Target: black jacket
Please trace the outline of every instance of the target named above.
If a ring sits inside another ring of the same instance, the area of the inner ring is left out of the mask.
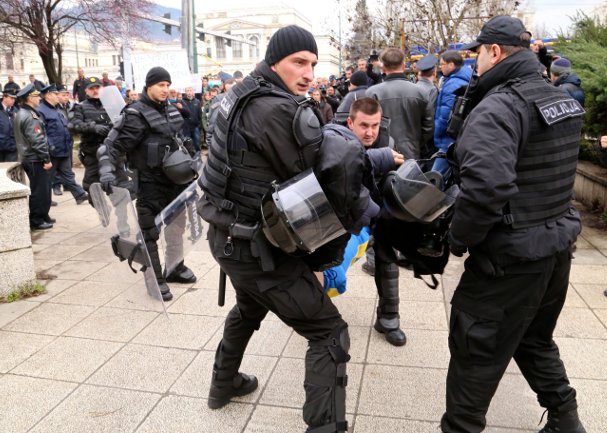
[[[465,246],[485,253],[501,264],[521,260],[530,260],[548,256],[564,249],[574,241],[581,228],[579,216],[574,212],[561,218],[551,227],[545,224],[522,229],[514,229],[502,223],[504,206],[519,192],[516,184],[519,147],[524,145],[526,138],[522,132],[528,127],[529,117],[528,108],[523,100],[514,94],[507,92],[490,92],[497,86],[511,79],[539,80],[550,89],[550,85],[544,82],[539,74],[537,57],[530,51],[521,51],[508,57],[486,72],[475,81],[469,92],[474,107],[466,120],[457,140],[456,155],[460,170],[460,193],[455,203],[450,235],[451,242],[458,246]]]
[[[201,123],[202,113],[200,101],[198,99],[194,98],[191,100],[184,98],[181,101],[182,105],[188,109],[190,115],[186,118],[184,115],[184,129],[183,131],[185,135],[188,135],[197,128],[201,128]]]
[[[49,148],[44,124],[38,111],[28,105],[24,104],[16,114],[14,118],[14,129],[15,139],[19,156],[19,161],[24,162],[41,162],[46,163],[50,162]]]
[[[12,107],[5,111],[3,104],[2,106],[0,102],[0,151],[4,151],[13,152],[16,150],[16,145],[14,133],[13,128],[13,119],[15,111]]]
[[[109,132],[111,126],[111,122],[108,115],[102,105],[100,99],[89,99],[73,107],[69,122],[68,127],[71,132],[81,134],[81,138],[80,149],[83,154],[95,156],[97,149]],[[97,134],[95,125],[104,125],[108,127],[104,134]]]

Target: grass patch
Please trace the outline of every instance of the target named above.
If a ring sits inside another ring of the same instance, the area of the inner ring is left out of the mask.
[[[37,282],[28,282],[23,284],[12,290],[5,295],[0,297],[0,303],[9,303],[17,301],[21,299],[38,296],[47,292],[45,286]]]

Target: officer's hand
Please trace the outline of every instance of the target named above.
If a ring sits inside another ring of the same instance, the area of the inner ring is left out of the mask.
[[[405,160],[404,155],[401,154],[393,150],[392,151],[392,155],[394,159],[395,165],[397,165],[398,166],[403,164]]]
[[[113,192],[113,186],[115,186],[116,182],[116,178],[113,172],[108,172],[100,175],[100,181],[102,190],[108,195],[111,195]]]
[[[449,236],[449,246],[451,254],[452,254],[457,257],[462,257],[467,251],[467,247],[453,240],[451,236]]]
[[[106,125],[104,125],[96,124],[94,128],[96,134],[103,136],[105,136],[109,133],[111,129],[110,126]]]
[[[52,168],[52,164],[51,162],[47,162],[43,164],[43,169],[48,171],[49,170]]]

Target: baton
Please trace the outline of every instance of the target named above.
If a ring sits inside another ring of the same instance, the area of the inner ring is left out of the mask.
[[[220,268],[219,281],[218,303],[219,307],[223,307],[225,303],[226,280],[226,273],[221,269]]]

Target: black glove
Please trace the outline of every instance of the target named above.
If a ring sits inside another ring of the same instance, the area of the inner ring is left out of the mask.
[[[113,192],[113,186],[116,185],[116,178],[113,172],[109,171],[110,172],[101,173],[100,178],[101,187],[103,190],[107,195],[111,195]]]
[[[106,125],[97,124],[94,126],[94,130],[97,135],[105,136],[109,133],[111,129],[110,126]]]
[[[467,248],[465,245],[461,244],[453,239],[450,235],[448,240],[449,244],[450,253],[457,257],[461,257],[467,252]]]

